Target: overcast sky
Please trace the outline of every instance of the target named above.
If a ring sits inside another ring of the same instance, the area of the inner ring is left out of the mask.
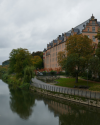
[[[44,47],[45,49],[48,43],[57,38],[57,36],[62,34],[63,33],[68,31],[72,28],[80,24],[90,18],[92,14],[92,12],[99,22],[100,20],[100,0],[0,0],[0,64],[4,61],[8,59],[9,59],[9,53],[10,53],[12,49],[20,48],[27,48],[31,53],[34,51],[43,51]]]

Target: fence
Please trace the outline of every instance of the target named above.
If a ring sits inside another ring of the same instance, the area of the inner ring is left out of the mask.
[[[66,94],[79,96],[84,97],[91,99],[100,99],[100,93],[98,92],[93,92],[85,90],[76,89],[72,88],[61,87],[52,85],[49,84],[49,85],[45,83],[41,82],[42,83],[37,82],[39,81],[38,79],[35,83],[35,81],[33,81],[34,83],[32,85],[38,88],[39,88],[51,91],[56,92],[62,93]]]

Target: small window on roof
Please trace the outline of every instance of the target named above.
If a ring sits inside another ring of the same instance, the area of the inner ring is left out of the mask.
[[[95,21],[92,21],[92,25],[95,25]]]

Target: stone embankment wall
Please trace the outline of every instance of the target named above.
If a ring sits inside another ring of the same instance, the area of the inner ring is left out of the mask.
[[[49,96],[53,97],[51,98],[56,98],[65,100],[68,101],[66,100],[71,101],[83,104],[97,107],[100,107],[100,100],[96,99],[91,99],[79,96],[73,95],[62,93],[50,91],[42,88],[34,87],[36,86],[31,86],[30,89],[31,90],[35,92],[37,92],[44,95]]]

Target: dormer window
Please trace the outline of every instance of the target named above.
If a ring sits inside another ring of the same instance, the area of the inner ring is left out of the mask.
[[[95,21],[92,21],[92,25],[95,25]]]
[[[95,32],[95,27],[92,27],[92,32]]]

